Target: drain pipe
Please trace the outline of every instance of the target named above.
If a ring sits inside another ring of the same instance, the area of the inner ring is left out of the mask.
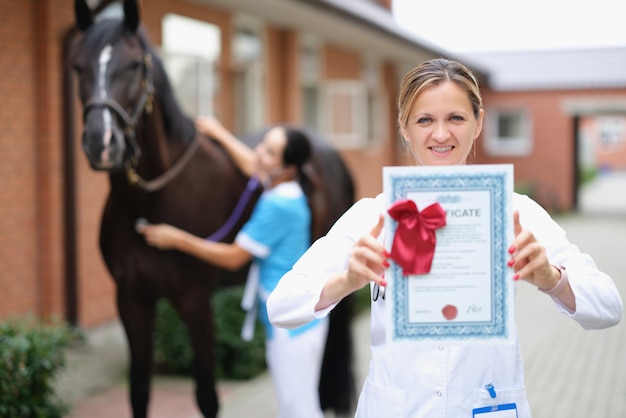
[[[77,31],[73,28],[68,31],[64,37],[61,63],[62,67],[63,111],[63,157],[64,161],[63,174],[64,208],[63,229],[65,233],[64,239],[65,243],[64,247],[65,253],[64,261],[65,279],[65,318],[73,327],[78,327],[78,288],[77,265],[77,238],[76,215],[77,210],[76,195],[76,177],[75,156],[76,120],[74,103],[76,95],[73,71],[68,61],[70,49]]]

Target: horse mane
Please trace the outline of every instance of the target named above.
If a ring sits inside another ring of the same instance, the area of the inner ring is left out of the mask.
[[[148,41],[147,37],[142,27],[140,27],[137,32],[138,37],[143,45],[145,50],[151,54],[153,64],[155,91],[155,97],[163,110],[162,114],[166,133],[169,138],[179,138],[186,144],[192,142],[196,136],[196,130],[194,122],[188,115],[186,115],[177,101],[175,94],[168,77],[161,58]]]
[[[193,120],[184,113],[177,100],[160,56],[151,43],[142,25],[141,24],[135,33],[131,33],[123,24],[121,19],[113,18],[105,18],[98,21],[88,28],[84,35],[75,43],[69,56],[70,63],[75,60],[80,50],[89,51],[99,51],[108,44],[116,42],[120,38],[132,36],[137,38],[144,50],[151,55],[153,67],[153,79],[155,91],[155,99],[162,110],[163,124],[167,138],[181,140],[185,146],[192,142],[196,135],[196,129]]]

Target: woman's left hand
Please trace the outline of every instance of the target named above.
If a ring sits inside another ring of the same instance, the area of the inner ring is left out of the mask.
[[[519,219],[519,213],[516,209],[514,213],[514,229],[515,237],[513,242],[509,249],[511,257],[507,265],[515,270],[514,280],[522,279],[527,281],[542,289],[550,289],[555,286],[560,278],[560,272],[548,260],[545,249],[537,240],[533,233],[522,228]]]
[[[194,121],[196,129],[200,132],[214,139],[219,141],[226,137],[229,133],[221,123],[219,120],[212,116],[199,116]]]

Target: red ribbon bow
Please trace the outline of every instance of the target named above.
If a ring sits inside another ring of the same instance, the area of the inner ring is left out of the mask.
[[[430,273],[436,242],[435,230],[446,225],[446,214],[439,203],[431,204],[420,212],[412,200],[407,199],[398,201],[391,206],[388,211],[389,215],[399,223],[392,243],[391,257],[403,270],[404,275]]]

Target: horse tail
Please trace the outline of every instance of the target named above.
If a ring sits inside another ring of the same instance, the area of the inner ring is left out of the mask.
[[[353,345],[351,325],[353,315],[352,302],[353,296],[351,295],[342,300],[330,313],[328,333],[320,378],[319,391],[321,408],[325,411],[332,410],[337,415],[346,415],[354,413],[355,397],[355,379],[353,371]]]
[[[329,327],[322,366],[319,386],[320,404],[324,411],[334,411],[335,415],[344,415],[353,414],[356,401],[356,394],[354,370],[354,350],[351,324],[354,318],[354,295],[349,295],[340,302],[332,311],[329,318]],[[314,237],[320,236],[327,233],[337,219],[355,202],[355,189],[352,177],[346,165],[337,152],[331,149],[325,151],[318,150],[323,156],[319,173],[324,175],[326,181],[321,183],[325,196],[324,202],[317,200],[313,211],[314,219]]]

